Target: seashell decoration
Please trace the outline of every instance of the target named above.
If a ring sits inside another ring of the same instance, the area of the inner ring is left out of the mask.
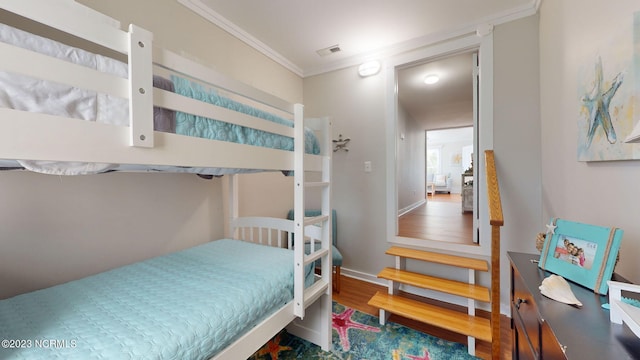
[[[541,292],[541,294],[552,299],[563,303],[580,307],[583,305],[575,296],[566,280],[561,276],[553,274],[543,280],[539,288]]]

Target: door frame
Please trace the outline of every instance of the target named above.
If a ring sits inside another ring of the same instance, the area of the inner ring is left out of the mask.
[[[433,45],[414,50],[391,58],[385,61],[386,135],[387,186],[386,190],[387,214],[387,241],[394,244],[418,247],[422,247],[473,254],[490,255],[490,230],[487,207],[486,183],[483,156],[484,150],[493,149],[493,27],[488,25],[483,25],[475,32]],[[397,182],[398,166],[398,141],[399,137],[397,125],[398,98],[397,89],[397,69],[409,66],[414,63],[420,63],[450,55],[468,51],[477,51],[479,60],[478,101],[477,115],[474,119],[474,138],[476,142],[473,159],[474,173],[474,199],[478,200],[474,207],[474,224],[477,220],[477,235],[473,237],[479,239],[479,244],[463,245],[431,240],[409,238],[397,236],[398,222]]]

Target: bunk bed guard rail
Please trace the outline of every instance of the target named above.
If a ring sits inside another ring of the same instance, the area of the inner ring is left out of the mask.
[[[127,99],[129,103],[129,129],[109,126],[90,126],[77,122],[63,121],[61,117],[4,109],[2,118],[21,119],[11,121],[15,132],[13,136],[3,135],[2,158],[13,159],[50,160],[182,166],[209,168],[213,167],[276,170],[293,170],[293,153],[271,156],[280,150],[265,148],[257,155],[243,156],[252,151],[239,144],[220,145],[217,141],[188,141],[190,157],[185,156],[183,136],[153,131],[153,105],[164,108],[205,117],[217,114],[227,122],[295,139],[295,128],[241,114],[177,94],[173,92],[153,87],[153,68],[187,76],[243,96],[248,99],[291,116],[295,125],[302,124],[302,116],[296,115],[295,105],[223,75],[165,49],[153,47],[153,34],[132,24],[127,32],[119,29],[119,22],[71,0],[26,0],[22,1],[0,0],[0,6],[4,9],[125,55],[129,58],[128,79],[109,74],[3,43],[0,48],[4,55],[0,59],[0,68],[7,71]],[[53,143],[46,132],[31,132],[33,122],[53,122],[48,127],[61,126],[82,136],[69,136],[71,143]],[[239,155],[232,158],[218,157],[214,160],[204,154],[224,152]],[[90,154],[70,153],[71,146],[77,148],[93,148]],[[157,142],[168,151],[144,151],[145,148],[154,147]],[[49,147],[44,152],[41,146],[32,146],[46,141]],[[312,161],[304,165],[320,168],[319,162]],[[183,147],[182,153],[173,149]],[[187,160],[179,163],[176,157]],[[14,150],[19,144],[23,148]],[[130,148],[122,145],[127,142]]]

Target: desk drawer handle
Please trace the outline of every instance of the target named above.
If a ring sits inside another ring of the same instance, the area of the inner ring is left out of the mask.
[[[522,304],[526,304],[527,302],[527,300],[526,299],[518,298],[516,301],[515,305],[516,309],[520,310],[520,305]]]

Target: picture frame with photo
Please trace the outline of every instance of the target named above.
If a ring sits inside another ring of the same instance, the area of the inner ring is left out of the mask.
[[[608,291],[607,281],[611,279],[615,266],[623,234],[623,230],[613,227],[607,227],[587,224],[556,218],[552,218],[547,226],[547,232],[538,264],[539,268],[549,271],[590,289],[599,294],[606,295]]]

